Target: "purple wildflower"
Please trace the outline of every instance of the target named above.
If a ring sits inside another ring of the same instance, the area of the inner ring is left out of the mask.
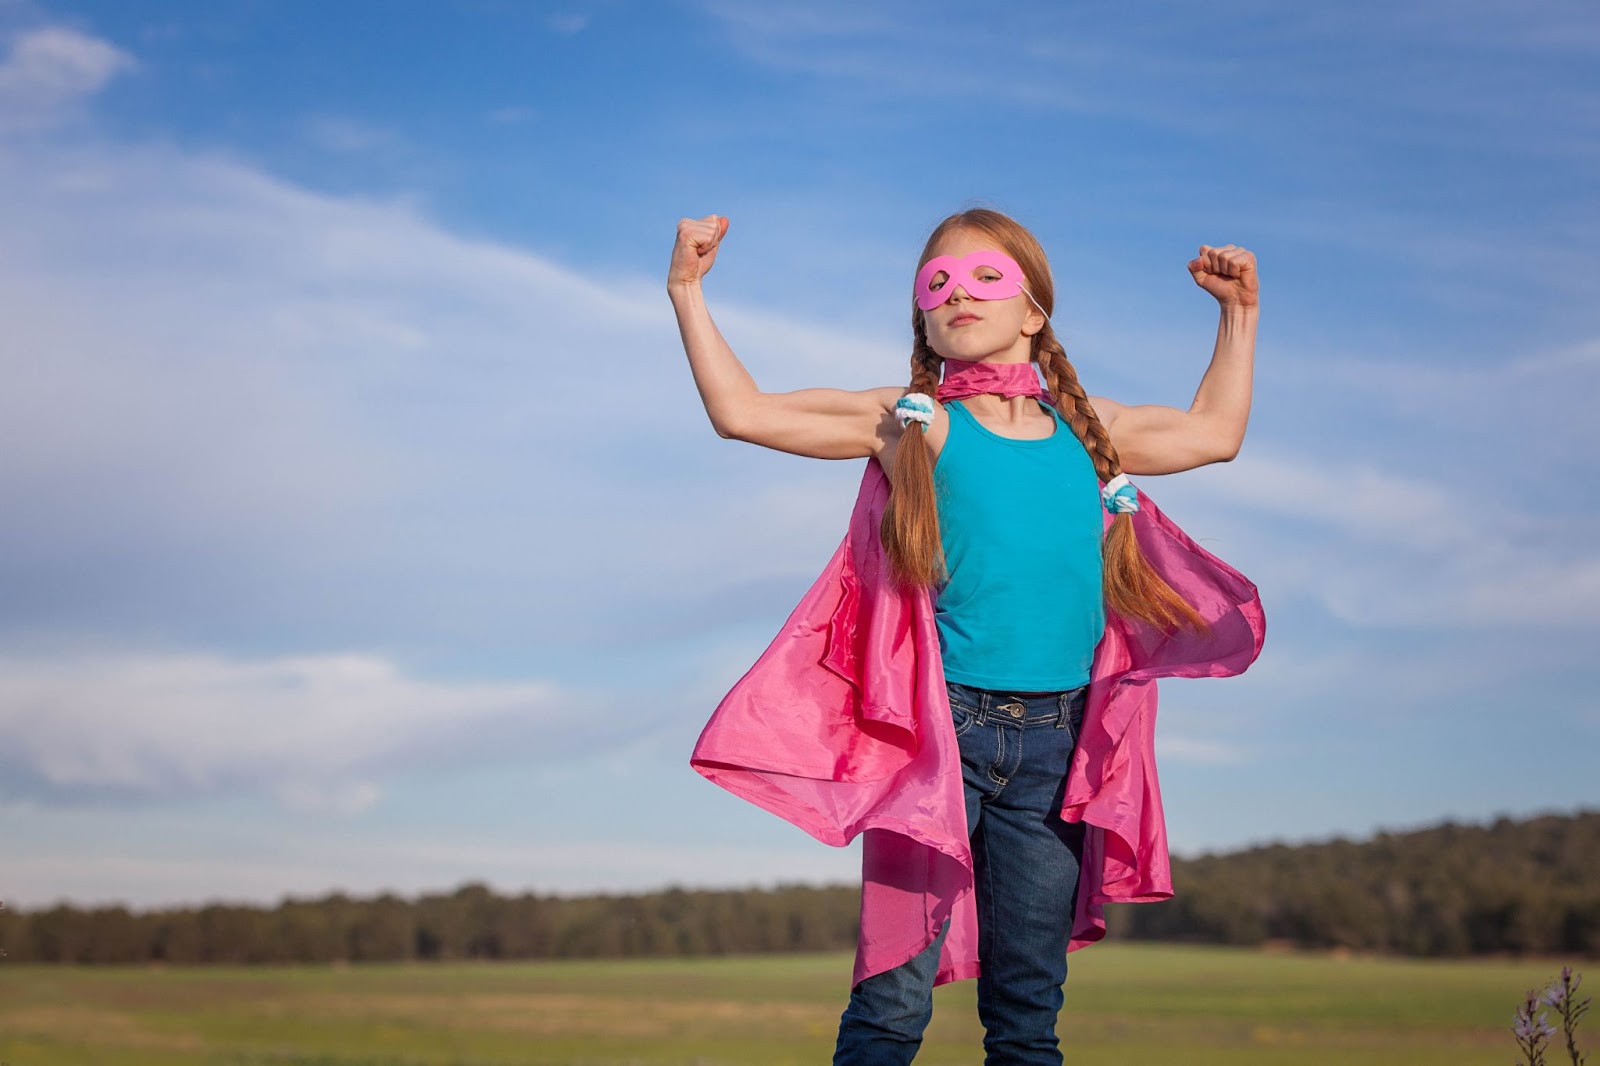
[[[1540,993],[1536,990],[1528,990],[1523,1003],[1514,1014],[1513,1032],[1520,1052],[1527,1058],[1519,1061],[1518,1066],[1545,1066],[1545,1045],[1557,1030],[1548,1023],[1546,1014],[1538,1009],[1541,1004]]]
[[[1529,991],[1521,1008],[1516,1012],[1513,1030],[1521,1052],[1527,1056],[1526,1064],[1519,1062],[1519,1066],[1543,1066],[1545,1051],[1543,1045],[1558,1032],[1562,1033],[1570,1066],[1584,1066],[1589,1057],[1578,1049],[1575,1033],[1578,1023],[1590,1007],[1591,999],[1577,1000],[1574,994],[1581,982],[1582,974],[1575,974],[1569,966],[1562,968],[1560,976],[1541,992]],[[1535,1013],[1541,1005],[1554,1008],[1561,1023],[1559,1030],[1548,1023],[1544,1012]]]
[[[1514,1018],[1514,1034],[1521,1040],[1547,1040],[1557,1032],[1556,1028],[1548,1022],[1546,1013],[1542,1011],[1533,1017],[1529,1012],[1519,1009]]]

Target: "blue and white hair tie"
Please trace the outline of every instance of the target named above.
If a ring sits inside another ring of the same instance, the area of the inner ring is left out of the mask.
[[[1110,514],[1136,513],[1140,508],[1136,487],[1129,481],[1125,473],[1120,473],[1105,483],[1101,491],[1102,500],[1105,510]]]
[[[901,397],[895,404],[894,414],[904,430],[913,422],[922,423],[924,433],[934,420],[935,407],[933,399],[926,394],[910,393]]]

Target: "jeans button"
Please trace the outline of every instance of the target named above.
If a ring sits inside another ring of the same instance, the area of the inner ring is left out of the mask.
[[[1019,703],[1011,703],[1002,706],[1000,709],[1004,710],[1014,718],[1021,719],[1025,712],[1025,707]]]

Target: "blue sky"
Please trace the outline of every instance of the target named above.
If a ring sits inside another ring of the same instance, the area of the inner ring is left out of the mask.
[[[1077,5],[646,3],[0,3],[0,849],[0,900],[159,903],[448,888],[469,879],[542,892],[853,879],[858,861],[717,790],[686,765],[710,709],[767,642],[840,538],[861,465],[804,460],[717,439],[698,405],[663,286],[676,220],[716,212],[733,221],[706,292],[718,324],[764,388],[895,385],[908,376],[907,285],[926,231],[947,213],[980,202],[1029,224],[1053,258],[1058,330],[1090,391],[1129,403],[1188,404],[1211,352],[1218,314],[1184,269],[1201,243],[1250,247],[1263,277],[1255,410],[1238,460],[1141,483],[1191,535],[1258,582],[1269,618],[1267,651],[1245,677],[1164,684],[1158,747],[1173,847],[1180,853],[1600,804],[1600,708],[1589,676],[1600,631],[1600,314],[1592,297],[1600,270],[1600,17],[1588,3]]]

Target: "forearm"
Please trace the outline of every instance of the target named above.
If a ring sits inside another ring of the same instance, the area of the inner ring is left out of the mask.
[[[709,418],[717,432],[724,437],[733,435],[740,411],[760,393],[754,380],[737,358],[711,318],[699,281],[685,284],[669,284],[668,291],[674,307],[681,337],[696,385]]]
[[[1212,360],[1199,386],[1189,413],[1205,418],[1211,426],[1219,447],[1230,458],[1238,451],[1244,436],[1252,400],[1253,360],[1260,305],[1242,306],[1222,306]]]

